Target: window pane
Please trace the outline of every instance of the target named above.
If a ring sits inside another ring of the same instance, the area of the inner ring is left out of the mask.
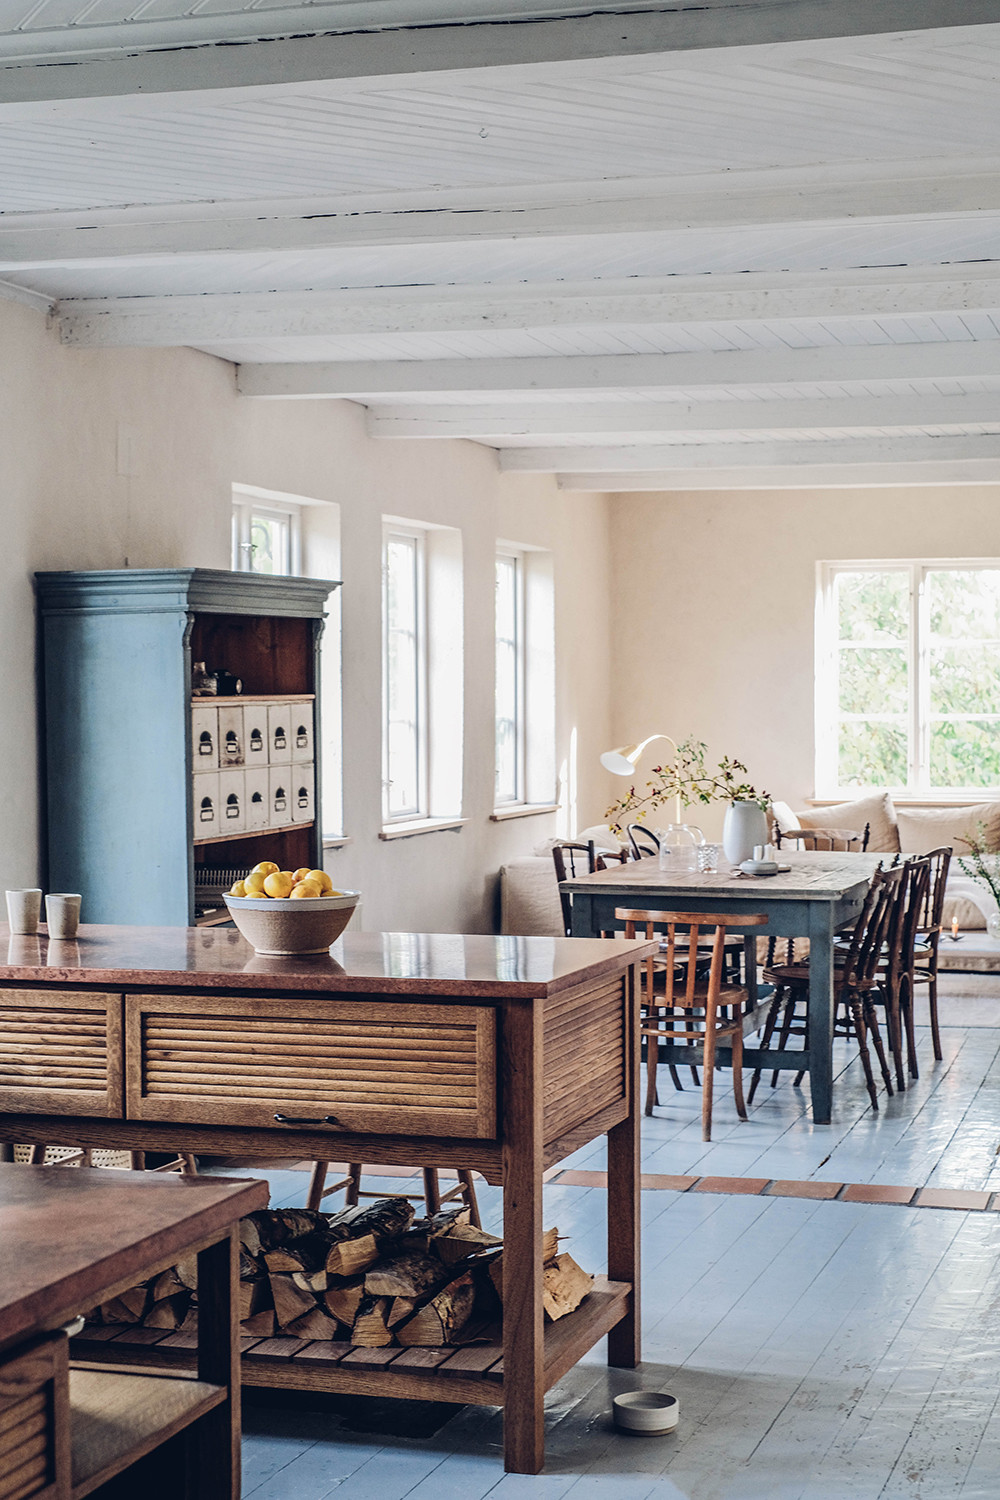
[[[385,692],[386,717],[385,736],[386,815],[391,817],[421,812],[420,739],[420,662],[418,577],[419,546],[415,537],[388,537],[385,546]]]
[[[982,569],[955,570],[942,569],[928,572],[926,579],[926,589],[932,637],[1000,642],[1000,570]]]
[[[868,721],[841,722],[839,733],[839,761],[840,783],[842,787],[865,786],[905,786],[907,781],[907,728],[905,722]]]
[[[495,805],[505,801],[517,801],[521,795],[520,734],[520,695],[521,645],[519,625],[518,578],[518,559],[512,556],[500,556],[496,558],[495,651]]]
[[[1000,714],[1000,650],[996,646],[976,644],[964,646],[934,647],[929,651],[930,709],[932,715]]]
[[[1000,785],[1000,723],[995,720],[932,720],[930,731],[931,783],[936,787],[995,787]]]
[[[251,516],[250,532],[252,571],[263,574],[287,574],[289,570],[289,532],[288,523],[280,518],[256,515]]]
[[[841,714],[862,714],[875,712],[906,713],[908,705],[908,653],[904,647],[873,648],[869,647],[842,647],[839,654],[839,706]]]
[[[909,573],[901,570],[880,572],[843,572],[836,576],[835,585],[840,641],[871,642],[907,641],[909,628]]]

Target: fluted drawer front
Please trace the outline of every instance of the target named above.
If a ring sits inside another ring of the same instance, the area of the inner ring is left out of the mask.
[[[276,1114],[284,1115],[287,1129],[313,1127],[382,1133],[400,1132],[487,1138],[495,1135],[495,1015],[492,1010],[462,1006],[259,999],[230,1001],[209,997],[134,996],[127,999],[128,1111],[130,1118],[274,1127]]]
[[[54,1114],[121,1115],[122,1108],[121,1030],[122,996],[85,992],[57,994],[28,990],[3,990],[0,994],[0,1109],[11,1112],[26,1111]]]
[[[53,1336],[19,1348],[15,1354],[0,1358],[0,1500],[53,1500],[69,1491],[56,1484],[56,1463],[64,1461],[64,1435],[56,1432],[58,1424],[65,1422],[65,1405],[67,1388],[66,1339],[62,1336]]]
[[[544,1133],[546,1141],[553,1141],[607,1106],[625,1098],[627,1092],[626,1043],[626,994],[624,977],[584,986],[550,997],[546,1003],[544,1027]]]

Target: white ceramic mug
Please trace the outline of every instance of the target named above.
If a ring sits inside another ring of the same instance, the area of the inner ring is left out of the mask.
[[[10,930],[11,935],[32,935],[37,933],[40,913],[42,893],[40,889],[7,890],[6,898]]]
[[[64,941],[76,938],[80,916],[81,895],[70,893],[49,893],[45,898],[47,927],[50,940]]]

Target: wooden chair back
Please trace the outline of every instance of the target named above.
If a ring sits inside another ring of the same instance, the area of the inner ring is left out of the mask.
[[[660,847],[659,839],[653,831],[640,824],[634,823],[627,826],[626,830],[635,861],[645,857],[658,855]]]
[[[743,991],[742,987],[723,984],[726,967],[726,940],[729,928],[741,929],[766,925],[769,918],[762,914],[709,914],[622,908],[615,911],[615,919],[625,923],[624,937],[643,936],[649,939],[665,933],[667,944],[665,955],[665,987],[662,1000],[658,995],[655,1002],[668,1007],[686,1009],[705,1009],[707,999],[717,1004],[728,989]],[[697,952],[703,929],[712,930],[711,948],[704,950],[709,966],[707,994],[700,979],[704,966],[701,956],[696,964],[687,962],[691,953]],[[654,957],[645,959],[647,997],[653,994]]]
[[[950,846],[942,846],[931,851],[923,857],[928,861],[929,873],[924,903],[917,926],[917,930],[928,935],[940,933],[946,885],[953,851]]]
[[[561,883],[569,878],[576,878],[578,874],[593,873],[598,868],[594,840],[584,842],[562,841],[551,848],[557,882]],[[560,889],[560,901],[565,935],[572,935],[572,904],[570,895]]]
[[[784,831],[774,822],[776,848],[781,849],[783,839],[795,843],[799,848],[829,852],[866,852],[870,836],[870,823],[866,823],[863,832],[843,828],[820,829],[797,829]]]
[[[865,896],[863,906],[854,928],[843,966],[838,968],[838,987],[843,995],[866,992],[874,987],[883,955],[883,946],[888,940],[891,925],[894,920],[904,892],[905,868],[900,865],[888,870],[880,868],[875,872]]]

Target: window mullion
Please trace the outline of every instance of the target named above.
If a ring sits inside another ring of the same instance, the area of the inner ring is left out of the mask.
[[[911,567],[910,682],[910,722],[909,787],[922,794],[926,793],[929,783],[929,731],[928,714],[930,681],[928,651],[927,591],[925,585],[925,568],[918,563]]]

